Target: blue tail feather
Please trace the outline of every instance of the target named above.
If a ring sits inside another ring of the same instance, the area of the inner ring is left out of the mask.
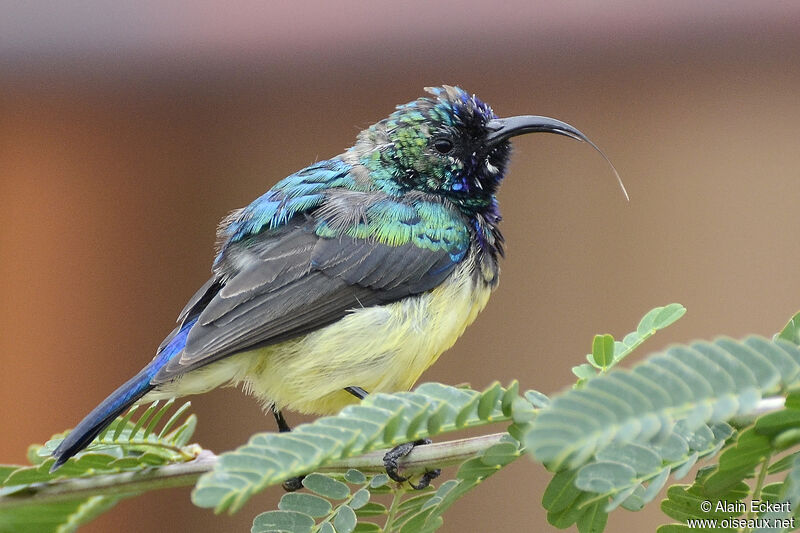
[[[188,332],[195,323],[196,319],[183,324],[180,328],[152,361],[135,376],[117,389],[86,416],[66,437],[52,454],[56,460],[50,469],[51,473],[56,470],[70,458],[82,450],[116,418],[153,388],[150,381],[156,373],[171,359],[182,351],[185,345]]]

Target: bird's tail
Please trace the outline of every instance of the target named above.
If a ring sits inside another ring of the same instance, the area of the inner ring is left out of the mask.
[[[189,329],[194,325],[195,319],[184,324],[173,333],[169,341],[152,361],[135,376],[117,389],[86,416],[64,439],[55,450],[52,455],[56,460],[49,471],[54,472],[69,459],[91,443],[96,436],[129,407],[139,400],[154,387],[151,383],[153,376],[173,357],[182,351],[185,345]]]
[[[54,472],[70,458],[87,446],[101,431],[130,406],[152,389],[150,384],[151,374],[147,366],[141,372],[117,389],[92,411],[69,433],[52,454],[56,460],[49,471]]]

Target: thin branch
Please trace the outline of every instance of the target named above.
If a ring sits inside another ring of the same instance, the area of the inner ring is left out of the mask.
[[[497,433],[481,436],[437,443],[416,447],[404,458],[399,461],[400,470],[403,475],[422,472],[428,468],[439,468],[461,463],[478,453],[498,443],[505,433]],[[354,468],[366,473],[379,473],[384,471],[383,457],[387,450],[377,450],[360,456],[334,461],[316,469],[321,472],[344,472]]]
[[[0,509],[28,505],[61,502],[96,496],[126,497],[152,490],[193,485],[202,474],[211,470],[217,461],[217,456],[207,450],[203,450],[196,458],[188,462],[172,464],[135,471],[81,478],[77,478],[40,483],[0,498]]]
[[[211,471],[218,461],[218,457],[208,450],[203,450],[193,461],[150,468],[139,471],[63,480],[38,484],[21,491],[0,497],[0,510],[14,507],[68,501],[95,496],[126,497],[152,490],[186,486],[193,486],[201,475]],[[499,442],[505,433],[494,434],[437,443],[414,448],[406,457],[400,460],[401,471],[405,475],[459,463]],[[369,473],[384,471],[383,458],[386,450],[370,452],[361,456],[335,461],[317,469],[326,472],[344,472],[353,468]]]

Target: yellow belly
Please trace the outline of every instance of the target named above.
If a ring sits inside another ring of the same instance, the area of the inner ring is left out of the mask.
[[[452,345],[487,303],[491,290],[487,284],[472,275],[472,268],[464,262],[442,285],[429,292],[386,305],[354,310],[336,323],[301,337],[270,346],[238,354],[189,373],[149,397],[191,394],[208,390],[224,383],[237,384],[242,382],[244,390],[259,398],[265,406],[275,405],[279,409],[287,408],[304,413],[330,414],[357,400],[341,389],[348,386],[358,386],[370,392],[391,392],[409,389],[429,366]]]

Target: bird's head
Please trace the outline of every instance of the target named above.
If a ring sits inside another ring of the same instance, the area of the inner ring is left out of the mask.
[[[370,171],[371,180],[387,192],[399,194],[413,190],[439,195],[449,200],[467,213],[478,212],[493,208],[495,194],[505,172],[511,149],[509,139],[513,136],[537,131],[562,134],[585,141],[585,136],[573,127],[558,120],[537,116],[519,116],[502,119],[497,117],[489,106],[460,88],[445,86],[425,89],[431,95],[400,106],[390,116],[360,133],[358,143],[348,152]]]

